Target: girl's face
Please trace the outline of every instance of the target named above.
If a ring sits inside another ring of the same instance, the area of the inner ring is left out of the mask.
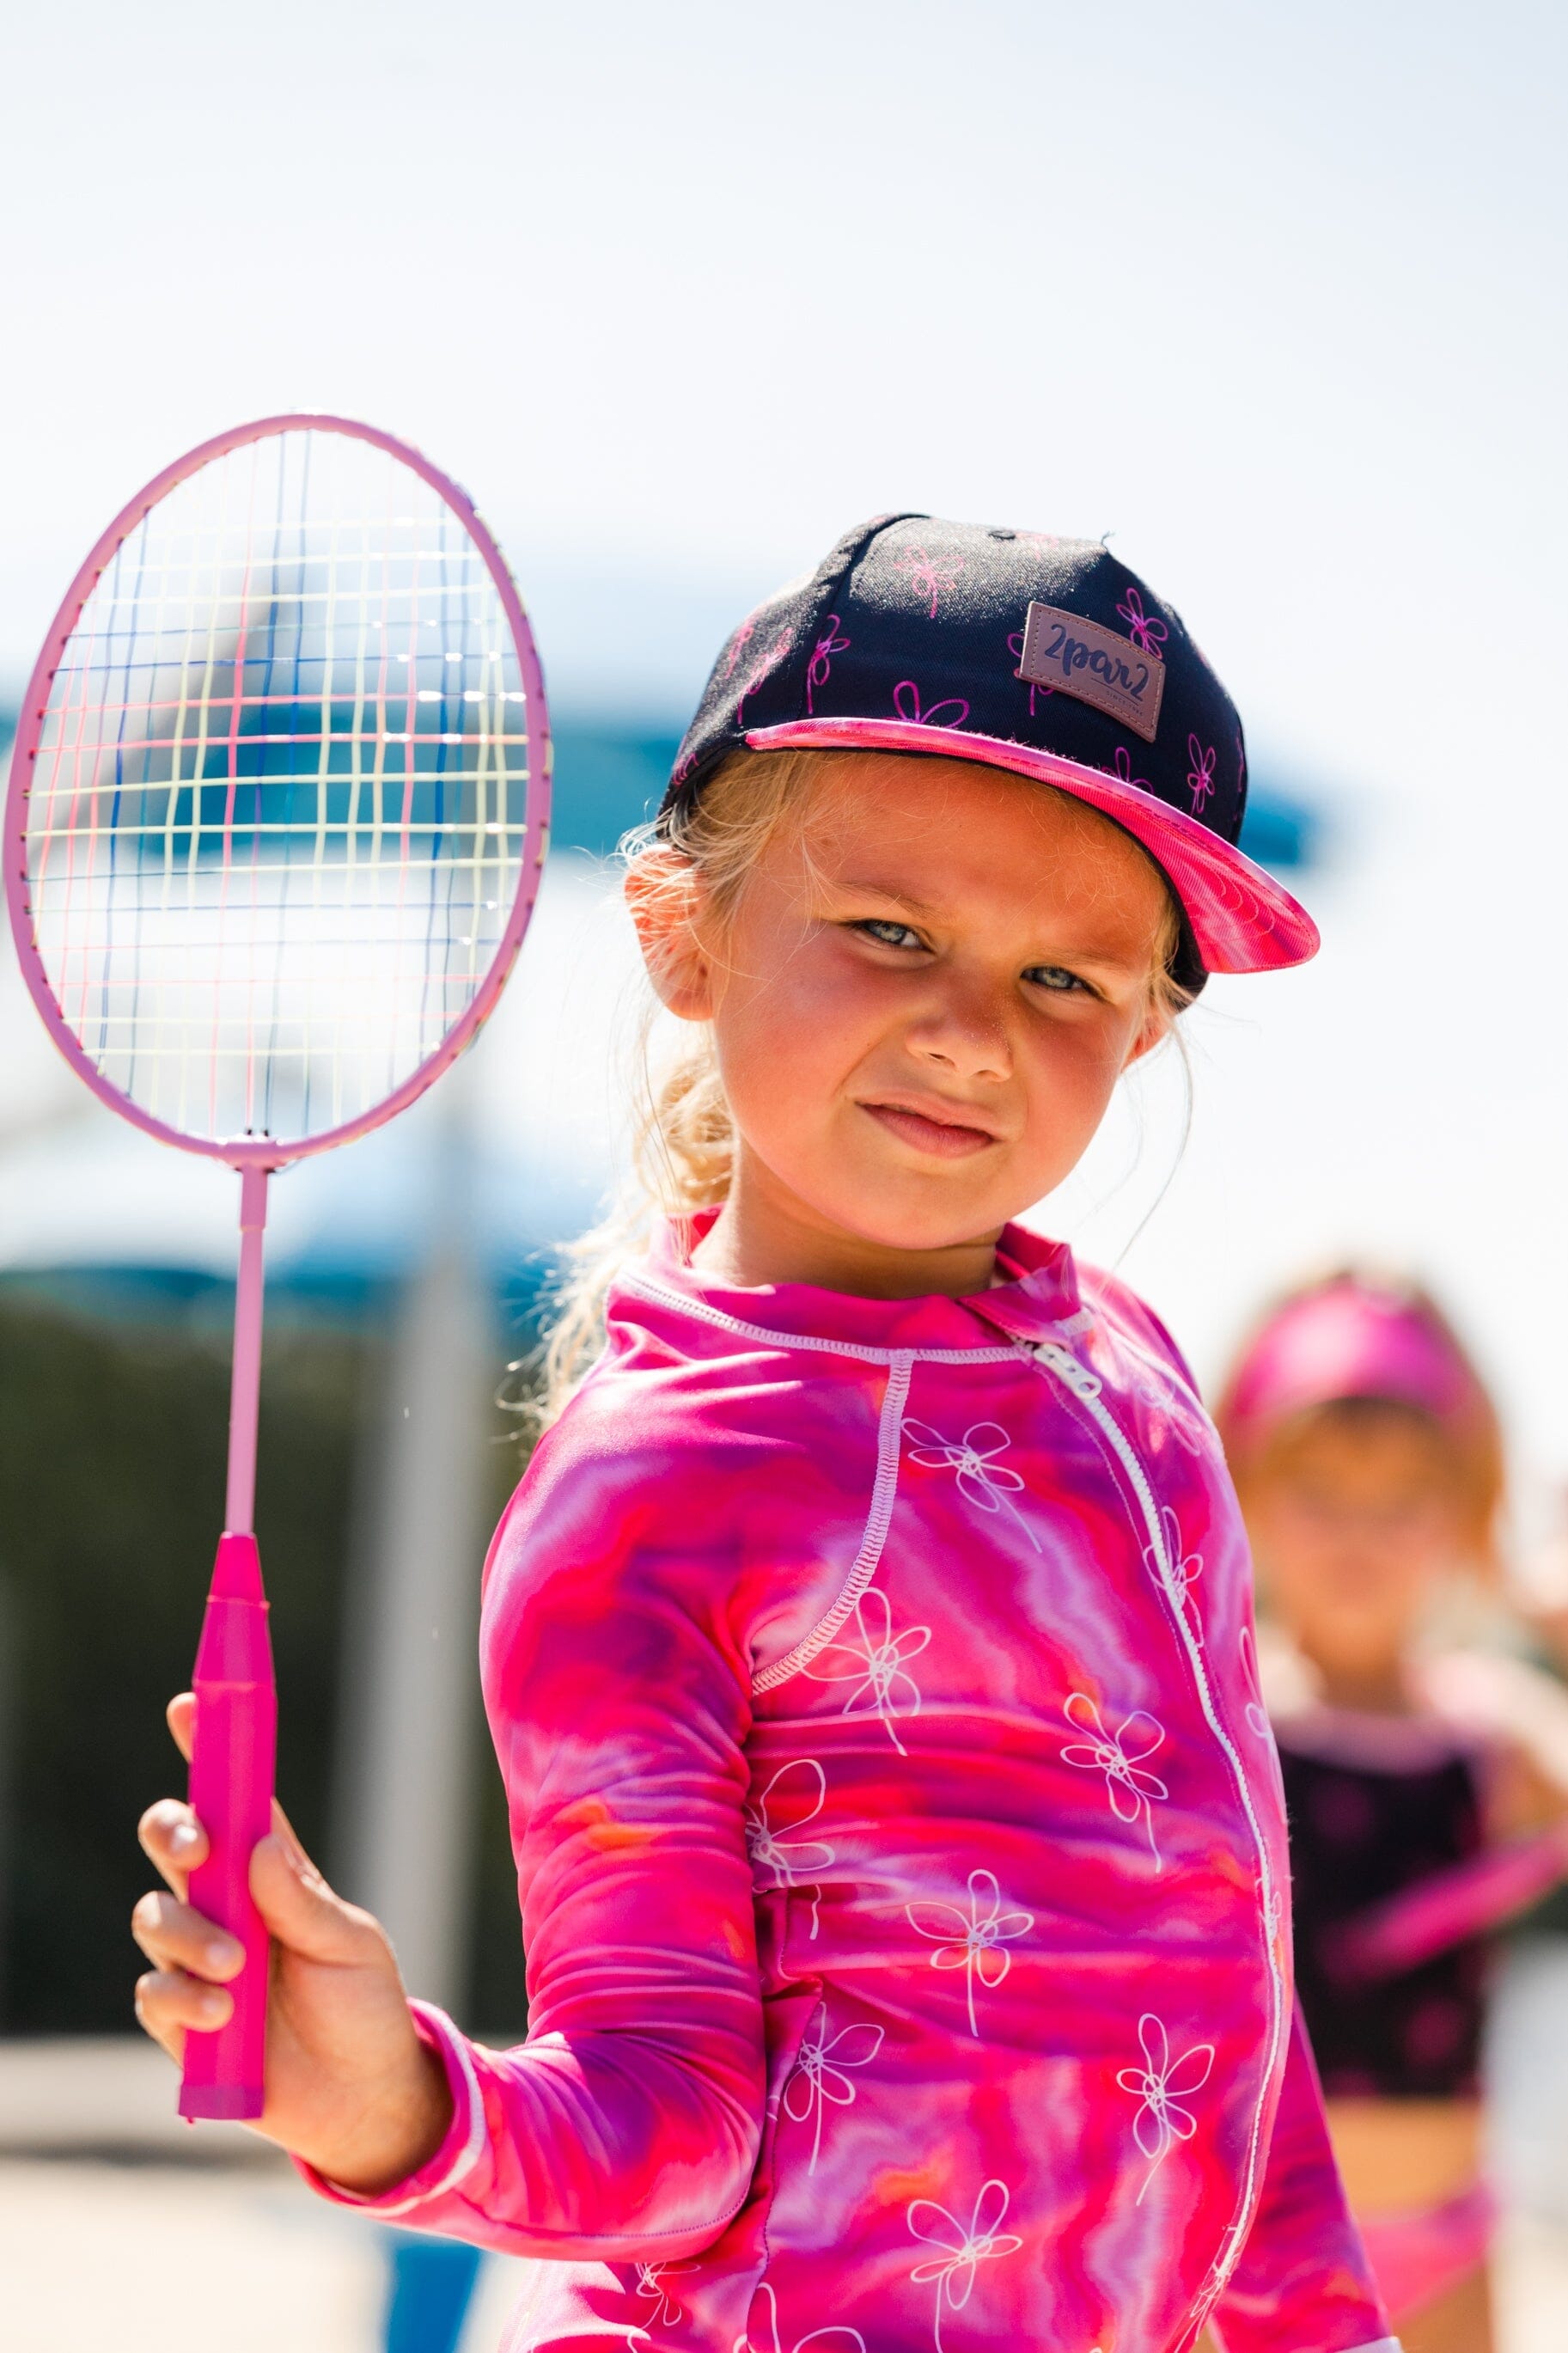
[[[1119,829],[1074,801],[968,762],[864,754],[836,763],[804,814],[804,832],[783,828],[762,857],[723,934],[700,906],[690,928],[655,937],[639,910],[656,985],[676,1013],[711,1022],[740,1151],[732,1204],[859,1245],[870,1261],[900,1252],[929,1258],[994,1239],[1004,1224],[1065,1178],[1097,1130],[1120,1071],[1163,1034],[1151,987],[1168,895],[1153,866]]]
[[[1412,1635],[1442,1577],[1460,1555],[1462,1536],[1456,1492],[1445,1461],[1441,1436],[1423,1418],[1394,1406],[1338,1414],[1331,1409],[1291,1436],[1272,1467],[1256,1475],[1246,1489],[1248,1522],[1271,1604],[1302,1651],[1326,1673],[1331,1697],[1336,1682],[1373,1683],[1395,1676]]]

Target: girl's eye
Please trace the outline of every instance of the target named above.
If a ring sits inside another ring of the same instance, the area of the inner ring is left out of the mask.
[[[1065,968],[1052,965],[1030,967],[1025,976],[1035,985],[1057,993],[1092,993],[1079,977]]]
[[[899,949],[919,948],[922,944],[918,934],[909,926],[893,921],[879,919],[862,919],[849,927],[881,944]]]

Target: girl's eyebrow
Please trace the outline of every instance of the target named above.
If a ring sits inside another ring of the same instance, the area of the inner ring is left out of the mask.
[[[893,889],[882,883],[835,877],[835,887],[847,894],[877,897],[888,903],[927,917],[933,915],[940,912],[935,906],[901,889]]]

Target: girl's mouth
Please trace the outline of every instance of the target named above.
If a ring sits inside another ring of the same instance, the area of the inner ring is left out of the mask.
[[[941,1120],[903,1105],[864,1102],[859,1107],[900,1140],[933,1157],[955,1158],[972,1155],[995,1144],[998,1138],[987,1129],[953,1121]]]

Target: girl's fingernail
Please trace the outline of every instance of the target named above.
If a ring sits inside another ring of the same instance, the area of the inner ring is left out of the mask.
[[[244,1959],[243,1947],[228,1936],[219,1936],[210,1940],[205,1949],[205,1958],[210,1966],[221,1968],[236,1967]]]
[[[177,1855],[188,1852],[199,1843],[199,1834],[194,1825],[183,1821],[175,1826],[172,1831],[170,1839],[171,1852]]]
[[[226,2008],[226,1998],[219,1991],[206,1991],[200,1997],[198,2006],[201,2015],[210,2019],[219,2018]]]

